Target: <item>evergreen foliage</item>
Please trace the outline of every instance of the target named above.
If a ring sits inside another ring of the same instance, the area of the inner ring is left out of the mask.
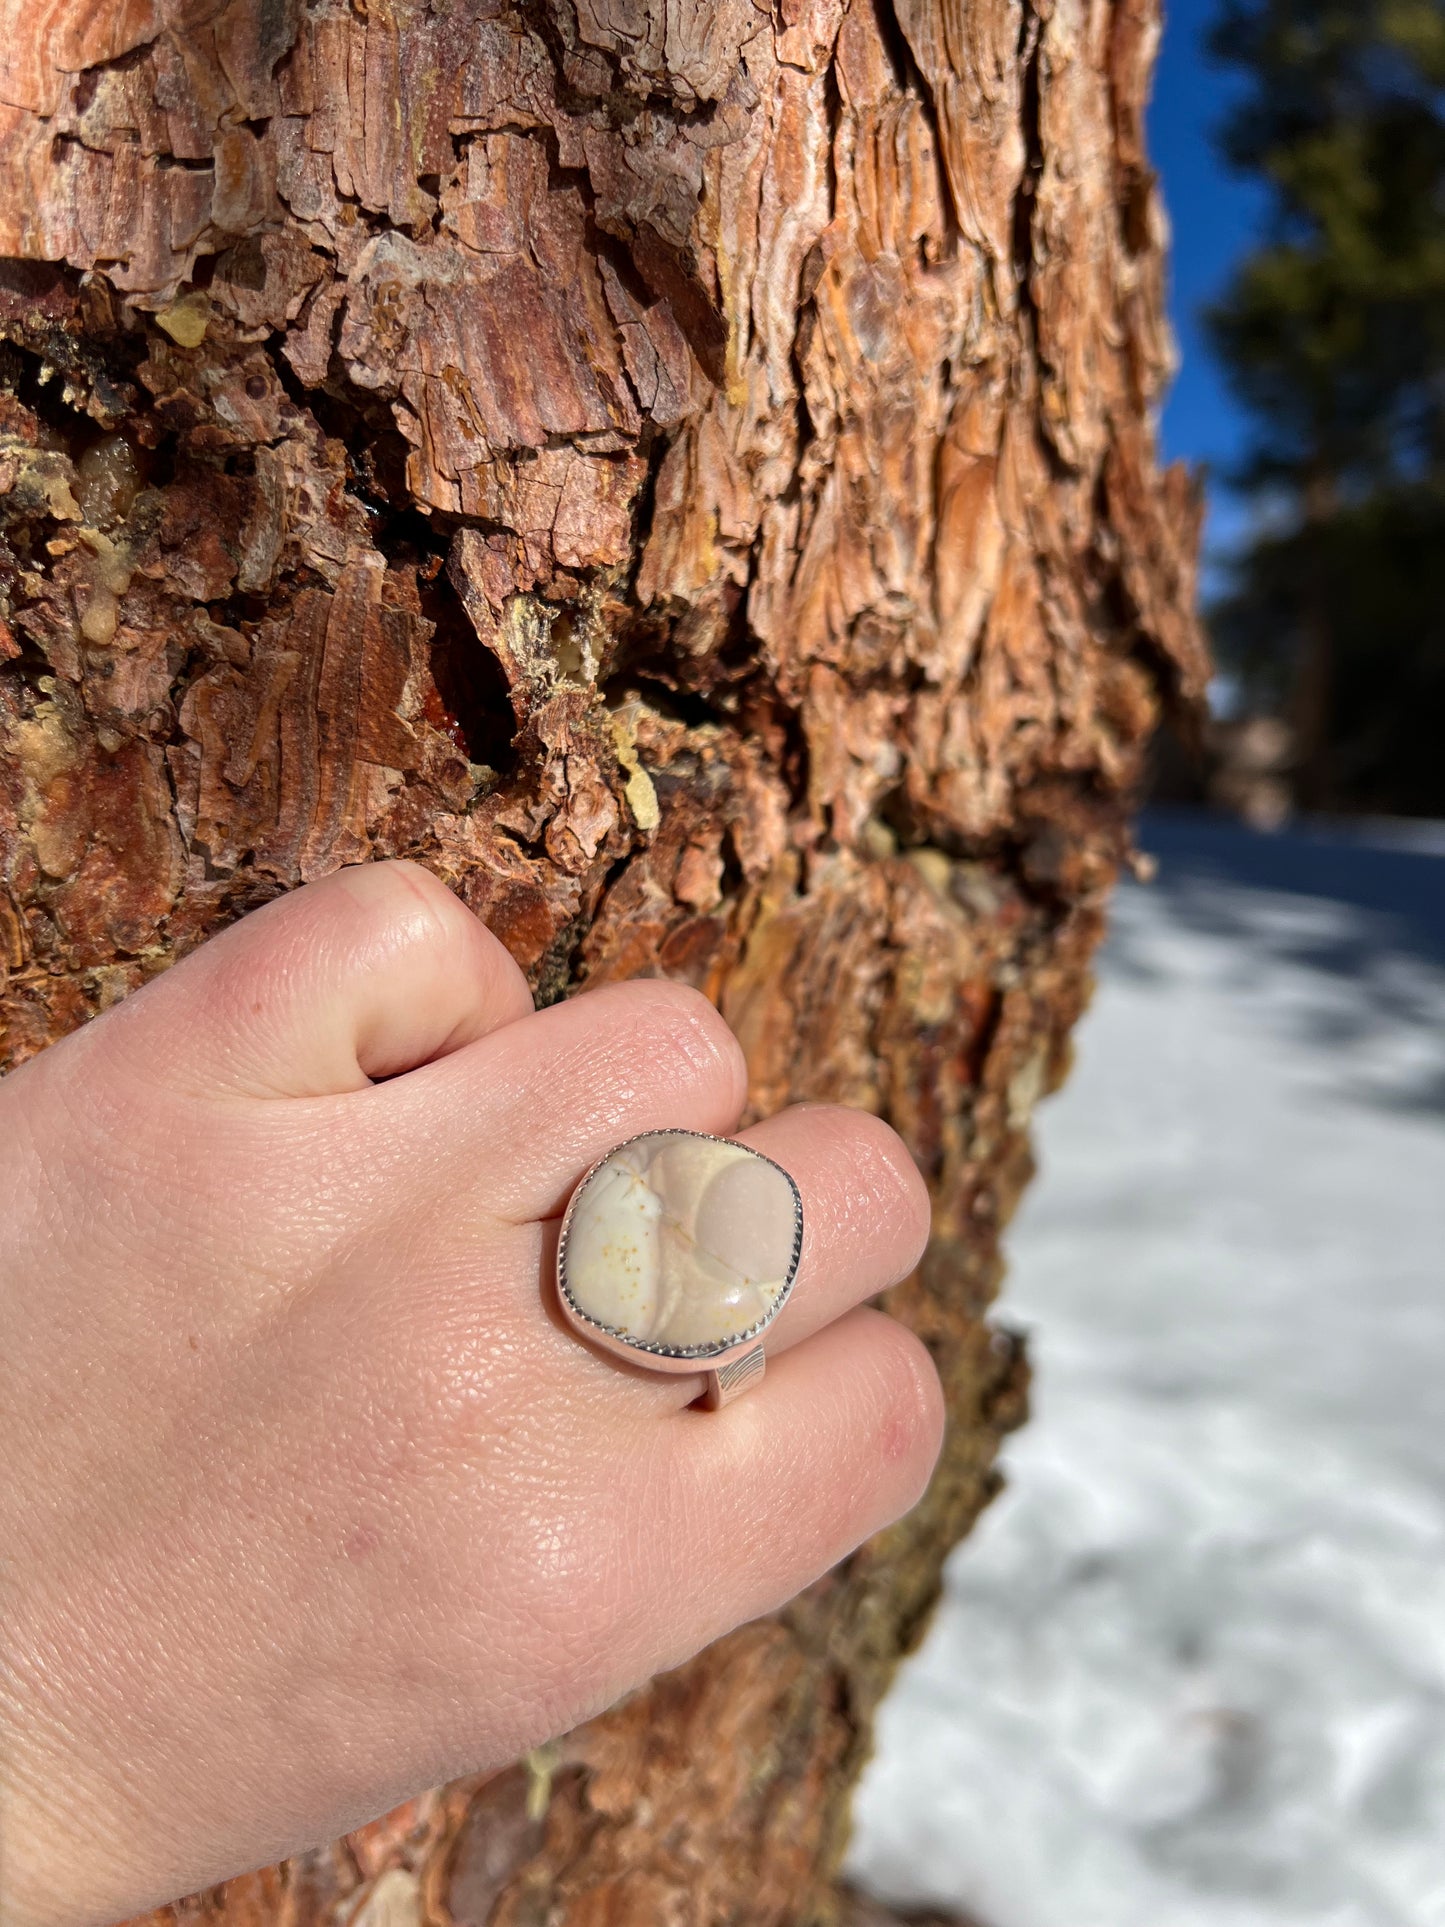
[[[1253,425],[1238,481],[1256,496],[1261,531],[1237,563],[1230,591],[1212,613],[1220,654],[1259,694],[1290,709],[1298,734],[1297,791],[1308,807],[1445,812],[1445,0],[1221,0],[1210,50],[1245,82],[1218,138],[1229,163],[1262,179],[1272,196],[1271,226],[1210,317],[1214,342]]]

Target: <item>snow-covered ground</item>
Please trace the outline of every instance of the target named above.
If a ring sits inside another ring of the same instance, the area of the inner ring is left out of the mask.
[[[1370,830],[1261,837],[1199,818],[1151,818],[1140,840],[1161,859],[1157,885],[1123,892],[1070,1085],[1039,1114],[1041,1175],[1011,1234],[1012,1275],[1001,1315],[1028,1328],[1036,1373],[1034,1419],[1007,1451],[1009,1489],[950,1563],[945,1604],[887,1703],[857,1806],[851,1877],[893,1902],[943,1904],[995,1927],[1427,1927],[1445,1922],[1445,836]]]

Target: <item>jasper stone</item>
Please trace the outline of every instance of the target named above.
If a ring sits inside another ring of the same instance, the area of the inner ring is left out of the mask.
[[[741,1144],[666,1131],[641,1137],[615,1151],[590,1174],[569,1209],[561,1267],[562,1287],[579,1311],[625,1340],[671,1352],[708,1353],[724,1350],[770,1317],[791,1282],[800,1247],[800,1206],[793,1182],[782,1169]]]

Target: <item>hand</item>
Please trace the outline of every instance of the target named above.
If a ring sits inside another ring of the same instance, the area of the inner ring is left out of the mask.
[[[729,1134],[744,1106],[745,1066],[733,1035],[700,995],[658,980],[601,989],[535,1014],[523,977],[497,940],[429,873],[406,863],[349,869],[264,908],[0,1085],[7,1204],[0,1224],[1,1460],[0,1753],[5,1927],[80,1927],[117,1918],[350,1829],[433,1783],[512,1758],[794,1593],[918,1498],[939,1449],[942,1398],[928,1353],[907,1331],[861,1303],[911,1270],[927,1235],[927,1194],[902,1144],[871,1116],[802,1106],[741,1134],[794,1173],[805,1201],[805,1246],[797,1286],[768,1336],[769,1372],[758,1389],[716,1414],[690,1408],[703,1380],[651,1374],[597,1353],[561,1324],[549,1278],[559,1212],[585,1166],[632,1133],[669,1125]]]

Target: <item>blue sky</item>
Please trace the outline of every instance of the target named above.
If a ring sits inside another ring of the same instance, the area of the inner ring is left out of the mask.
[[[1261,191],[1226,170],[1214,154],[1210,135],[1228,99],[1229,77],[1207,61],[1201,46],[1216,0],[1165,0],[1165,27],[1149,121],[1150,156],[1161,176],[1173,231],[1171,311],[1183,363],[1163,416],[1162,435],[1165,457],[1208,464],[1215,472],[1206,545],[1217,554],[1241,530],[1245,511],[1222,484],[1221,474],[1240,451],[1244,422],[1209,352],[1200,317],[1202,308],[1223,289],[1232,265],[1259,233],[1265,208]]]

